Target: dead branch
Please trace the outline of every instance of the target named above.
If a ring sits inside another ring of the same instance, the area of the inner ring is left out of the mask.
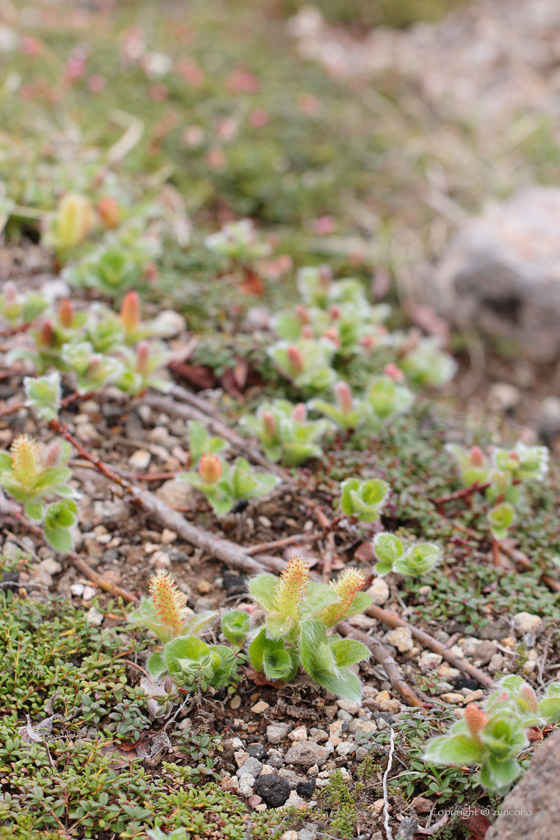
[[[415,694],[413,690],[404,679],[398,665],[387,649],[381,642],[374,638],[353,627],[349,622],[343,621],[337,625],[337,629],[343,636],[351,636],[366,645],[372,653],[376,660],[384,669],[393,688],[398,691],[401,696],[406,702],[410,706],[422,708],[427,708],[427,704]]]
[[[296,545],[314,542],[322,538],[322,534],[318,532],[314,533],[305,533],[293,535],[288,537],[256,545],[245,549],[245,553],[250,556],[266,552],[270,550],[285,548],[291,545]]]
[[[93,569],[75,552],[70,552],[67,556],[76,569],[86,576],[98,587],[104,591],[115,596],[120,597],[125,601],[129,603],[137,603],[137,597],[128,591],[107,580],[100,575]]]
[[[168,396],[162,396],[147,394],[141,398],[142,403],[170,415],[179,417],[185,420],[193,420],[203,423],[212,433],[225,439],[235,448],[246,455],[250,460],[287,481],[292,481],[285,471],[277,465],[268,461],[258,449],[228,426],[224,422],[214,410],[202,412],[199,407],[179,403]],[[171,394],[176,393],[176,389],[172,389]],[[203,402],[198,398],[194,398],[199,402]],[[185,395],[190,393],[184,390]]]
[[[397,614],[383,609],[372,604],[366,611],[367,614],[392,628],[405,627],[409,629],[413,638],[417,639],[423,646],[428,648],[440,655],[454,667],[474,679],[485,688],[496,688],[496,683],[482,671],[454,654],[447,648],[427,633],[408,623]]]

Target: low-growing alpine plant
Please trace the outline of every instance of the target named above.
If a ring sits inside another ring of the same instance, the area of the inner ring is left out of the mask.
[[[179,474],[177,477],[199,490],[205,495],[217,515],[222,516],[230,512],[237,502],[248,500],[267,494],[276,486],[280,479],[272,474],[256,472],[246,459],[239,457],[232,466],[212,452],[207,452],[201,455],[198,471],[191,471]]]
[[[361,612],[371,604],[370,596],[360,591],[365,581],[364,575],[356,569],[347,569],[330,585],[310,581],[307,563],[301,558],[293,557],[279,579],[269,574],[260,575],[249,582],[249,593],[266,612],[265,622],[250,644],[249,656],[252,666],[272,680],[291,681],[301,667],[314,682],[321,684],[338,696],[347,699],[360,700],[361,686],[359,678],[350,670],[350,666],[368,658],[371,654],[366,646],[354,640],[342,639],[335,634],[328,635],[328,631],[341,621]]]
[[[70,529],[77,519],[77,505],[75,499],[79,494],[68,484],[73,474],[72,469],[67,466],[72,450],[70,444],[63,440],[53,442],[46,451],[42,451],[37,441],[26,435],[20,435],[13,441],[9,452],[0,451],[0,486],[24,506],[25,514],[32,520],[43,523],[45,538],[56,551],[63,553],[71,551],[73,547],[73,539]],[[57,501],[48,501],[54,497],[58,497]]]
[[[546,694],[539,700],[533,688],[520,677],[513,675],[502,680],[499,690],[488,697],[485,711],[472,702],[467,706],[464,717],[452,726],[448,733],[429,741],[423,759],[430,764],[479,766],[479,783],[488,790],[504,795],[524,771],[518,759],[521,752],[528,747],[530,742],[529,733],[542,740],[542,728],[556,724],[560,719],[560,683],[554,683],[549,686]]]
[[[286,400],[276,400],[269,403],[262,403],[257,410],[256,415],[245,415],[240,422],[242,426],[257,437],[268,459],[275,462],[279,461],[286,466],[298,466],[313,458],[320,458],[323,452],[318,443],[331,427],[329,421],[308,419],[306,406],[302,404],[294,405]]]

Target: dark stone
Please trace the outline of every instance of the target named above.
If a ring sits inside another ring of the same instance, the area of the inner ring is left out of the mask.
[[[118,551],[115,549],[107,549],[103,555],[103,559],[105,563],[112,563],[118,561]]]
[[[246,592],[246,579],[227,570],[223,574],[222,578],[223,582],[223,587],[229,596],[231,595],[242,594]]]
[[[309,778],[311,779],[305,781],[297,783],[297,793],[299,797],[305,798],[309,798],[313,795],[315,788],[316,783],[314,778]]]
[[[18,581],[19,579],[19,572],[4,572],[1,579],[3,585],[0,587],[0,591],[8,591],[17,592],[19,589]]]
[[[487,624],[478,631],[478,637],[482,640],[498,641],[503,638],[510,635],[510,631],[509,622],[504,618],[492,621]]]
[[[277,808],[283,805],[289,797],[290,793],[290,785],[285,779],[276,774],[269,774],[264,776],[259,776],[255,781],[254,787],[255,791],[269,807]]]
[[[250,757],[254,757],[260,761],[264,761],[268,754],[268,751],[265,746],[259,743],[252,743],[247,746],[246,750]]]
[[[418,822],[416,818],[412,817],[403,820],[401,823],[397,834],[395,840],[413,840],[418,828]]]
[[[471,691],[475,691],[479,688],[479,684],[477,680],[461,675],[457,677],[450,680],[450,683],[458,690],[465,688]]]
[[[235,514],[236,513],[240,513],[244,511],[247,507],[249,502],[247,501],[249,500],[239,500],[233,507],[231,512]]]
[[[374,720],[378,720],[381,718],[385,720],[388,723],[392,725],[395,721],[394,717],[391,713],[383,711],[374,711],[372,714]]]

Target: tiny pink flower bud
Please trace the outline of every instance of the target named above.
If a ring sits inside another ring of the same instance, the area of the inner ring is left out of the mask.
[[[310,340],[314,338],[313,328],[309,325],[307,324],[303,326],[301,336],[302,334],[302,338]]]
[[[400,382],[404,379],[404,375],[403,371],[394,364],[390,363],[385,366],[384,371],[385,375],[392,379],[396,382]]]
[[[466,708],[464,717],[470,734],[475,740],[479,740],[481,731],[482,731],[488,722],[489,716],[474,703],[470,702]]]
[[[43,323],[40,331],[38,339],[38,344],[43,347],[54,347],[56,342],[56,338],[52,322],[48,320]]]
[[[136,370],[142,377],[147,377],[149,373],[149,366],[150,348],[148,342],[142,342],[138,345],[136,357]]]
[[[338,330],[337,328],[333,326],[326,331],[322,336],[329,341],[337,347],[340,347],[341,342],[340,341]]]
[[[288,360],[293,370],[294,374],[298,375],[302,373],[304,369],[304,363],[303,356],[301,352],[296,346],[290,345],[287,349]]]
[[[339,306],[334,305],[330,307],[329,311],[330,317],[331,315],[332,320],[339,320],[341,316],[341,311]]]
[[[276,434],[277,426],[276,420],[270,411],[264,411],[262,417],[263,421],[263,425],[266,433],[270,440],[274,439]]]
[[[120,207],[117,201],[111,197],[104,197],[99,200],[96,207],[97,213],[101,221],[105,228],[112,229],[116,228],[120,222],[122,215]]]
[[[69,299],[65,299],[61,301],[58,313],[58,318],[61,325],[66,328],[71,328],[74,316],[74,307]]]
[[[509,458],[515,461],[519,462],[519,454],[515,451],[510,451],[509,456]]]
[[[297,423],[304,423],[307,419],[307,410],[305,404],[301,403],[294,407],[292,414],[292,420]]]
[[[199,473],[205,482],[209,484],[215,484],[221,477],[223,468],[222,464],[218,456],[212,453],[207,453],[201,456],[199,469]]]
[[[295,306],[295,312],[297,316],[301,323],[305,325],[310,323],[310,319],[309,310],[304,305],[299,304]]]
[[[527,704],[532,712],[538,712],[538,703],[536,695],[532,687],[527,683],[523,683],[520,689],[520,695]]]
[[[139,296],[136,291],[132,290],[125,295],[123,300],[119,317],[126,333],[135,333],[139,326],[141,321],[141,305]]]
[[[327,265],[322,265],[319,270],[319,286],[323,292],[327,292],[331,284],[333,274],[332,273],[332,269]]]
[[[3,289],[3,293],[4,299],[6,304],[12,304],[16,302],[17,296],[17,286],[11,281],[9,281],[4,284]]]
[[[351,391],[347,383],[342,381],[336,383],[334,390],[337,402],[340,408],[345,415],[350,414],[353,410],[353,399]]]
[[[471,455],[471,464],[476,467],[482,467],[484,464],[484,455],[480,447],[475,446],[471,450],[470,457]]]
[[[45,468],[51,468],[55,467],[59,464],[62,450],[59,442],[54,442],[49,448],[45,456],[44,463]]]
[[[371,351],[375,347],[377,343],[377,339],[373,336],[365,336],[360,339],[360,344],[365,351]]]
[[[88,366],[86,370],[85,377],[87,381],[93,381],[100,375],[101,371],[101,362],[100,358],[96,356],[91,361]]]

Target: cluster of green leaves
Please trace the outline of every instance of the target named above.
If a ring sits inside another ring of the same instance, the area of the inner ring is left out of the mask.
[[[13,329],[17,329],[22,327],[27,324],[32,323],[48,306],[48,300],[42,295],[30,292],[18,292],[17,287],[11,280],[4,284],[2,292],[0,295],[0,316],[6,320]]]
[[[245,660],[240,653],[249,632],[249,620],[247,615],[238,611],[229,611],[222,619],[222,631],[234,648],[218,644],[210,645],[197,637],[218,615],[210,611],[199,615],[187,615],[183,605],[184,599],[175,587],[173,580],[169,574],[161,572],[151,578],[151,598],[143,599],[138,609],[129,616],[129,623],[135,627],[144,627],[154,632],[163,644],[163,650],[152,653],[147,664],[148,670],[155,679],[161,680],[168,676],[171,681],[168,687],[168,694],[179,689],[217,689],[235,681],[238,666]]]
[[[465,487],[476,485],[486,485],[486,497],[492,506],[487,515],[490,530],[494,539],[500,541],[504,539],[516,519],[516,509],[522,501],[520,497],[523,486],[532,481],[542,482],[548,471],[549,450],[543,446],[528,446],[519,440],[512,449],[493,448],[489,457],[478,447],[473,447],[470,451],[450,443],[447,448],[453,455],[459,467],[462,481]]]
[[[376,573],[380,576],[393,572],[409,576],[420,576],[430,571],[440,562],[442,554],[441,549],[433,543],[413,543],[406,548],[401,539],[394,534],[384,532],[377,535],[373,542],[374,550],[378,560],[375,567]]]
[[[410,381],[423,387],[444,385],[455,374],[456,364],[451,356],[443,352],[435,338],[423,338],[417,333],[389,333],[383,323],[391,310],[384,304],[372,306],[367,299],[362,283],[353,277],[334,282],[329,267],[304,267],[298,274],[297,283],[302,302],[293,309],[279,314],[273,318],[272,325],[280,340],[269,349],[269,354],[278,369],[300,389],[311,393],[324,392],[334,387],[342,366],[355,356],[369,356],[386,348],[391,348],[394,363],[390,367],[393,383],[374,381],[368,389],[364,400],[353,403],[351,394],[336,393],[337,405],[331,406],[322,400],[315,406],[329,414],[342,428],[354,428],[358,425],[382,421],[408,408],[414,397],[404,384],[397,386],[396,381],[404,380],[405,372]]]
[[[318,442],[330,428],[328,421],[308,420],[306,408],[303,404],[294,405],[285,399],[261,403],[255,415],[244,415],[239,424],[257,437],[268,459],[275,462],[280,461],[287,466],[297,466],[312,458],[321,458],[322,450]]]
[[[270,255],[272,250],[269,244],[261,241],[251,219],[243,219],[225,225],[222,230],[205,238],[205,246],[210,250],[234,263],[238,263],[245,266],[249,266],[256,260]]]
[[[480,782],[482,786],[501,795],[505,793],[523,771],[517,757],[529,744],[527,729],[553,725],[560,721],[560,683],[552,683],[548,688],[546,695],[539,700],[531,686],[518,676],[508,676],[502,682],[499,690],[489,697],[484,711],[472,703],[466,709],[464,718],[456,722],[447,734],[431,740],[428,744],[424,756],[426,761],[433,764],[456,765],[477,765],[480,769]]]
[[[63,440],[53,442],[47,450],[42,452],[37,441],[25,435],[20,435],[13,442],[9,452],[0,451],[0,486],[24,506],[25,513],[32,520],[44,523],[45,538],[56,551],[66,553],[73,549],[73,540],[70,529],[75,523],[77,518],[77,505],[75,499],[80,496],[75,489],[68,484],[74,472],[67,465],[72,453],[71,445]],[[58,497],[57,501],[47,502],[48,498]]]
[[[272,575],[260,575],[250,581],[249,593],[266,612],[265,621],[249,646],[249,659],[254,668],[273,680],[291,681],[301,667],[316,682],[324,686],[340,697],[357,700],[361,698],[361,685],[358,677],[350,670],[351,666],[369,657],[370,653],[367,647],[360,642],[340,638],[335,634],[328,635],[327,631],[344,619],[362,612],[371,602],[370,596],[359,590],[365,581],[363,575],[355,569],[348,569],[331,585],[311,582],[306,564],[301,558],[292,558],[279,580]]]
[[[149,387],[165,391],[169,384],[155,374],[168,357],[163,342],[147,340],[154,337],[165,338],[173,334],[175,329],[165,312],[152,321],[142,323],[140,299],[136,291],[131,291],[125,296],[119,315],[101,304],[93,305],[86,311],[76,312],[70,300],[63,300],[56,311],[46,310],[29,333],[35,346],[18,348],[9,354],[10,361],[21,359],[31,361],[39,375],[52,368],[72,376],[78,391],[82,393],[96,390],[110,383],[131,397]],[[41,380],[45,383],[51,382],[49,378]]]
[[[178,479],[183,480],[203,493],[210,503],[214,511],[218,516],[222,516],[230,512],[237,502],[259,497],[268,493],[276,486],[280,479],[270,473],[257,473],[246,459],[240,457],[231,465],[213,453],[204,453],[200,459],[200,464],[198,472],[191,471],[179,474]]]

